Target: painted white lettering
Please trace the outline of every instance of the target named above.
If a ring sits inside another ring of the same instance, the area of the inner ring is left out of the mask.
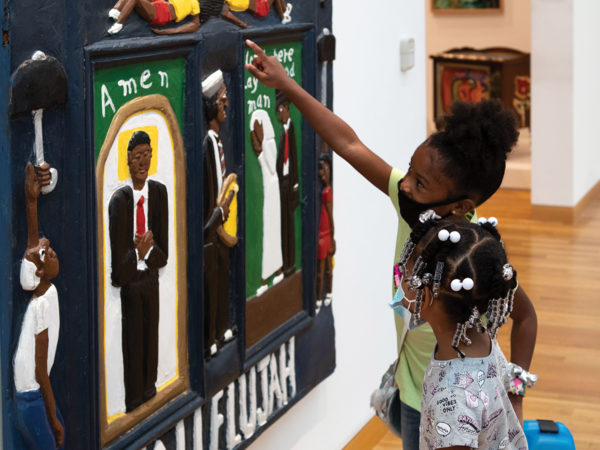
[[[161,87],[165,87],[168,88],[169,86],[169,80],[168,75],[166,72],[162,71],[159,70],[158,73],[160,77],[160,83]]]
[[[274,50],[274,56],[276,56],[281,63],[284,64],[287,62],[292,62],[294,53],[294,48],[289,48],[291,49],[286,49]]]
[[[281,408],[282,404],[282,397],[281,386],[279,380],[278,372],[277,359],[273,353],[271,357],[269,368],[270,375],[269,380],[269,391],[268,395],[269,399],[269,404],[268,415],[270,416],[276,408],[275,407],[275,399],[277,403],[277,409]]]
[[[257,409],[257,417],[258,425],[261,426],[265,424],[267,420],[268,416],[268,367],[270,360],[270,355],[269,355],[259,361],[257,365],[257,369],[260,375],[261,388],[262,398],[262,403],[261,407]]]
[[[145,89],[149,89],[152,86],[152,82],[148,82],[148,80],[151,76],[151,74],[150,70],[146,69],[147,70],[144,70],[140,77],[140,86]]]
[[[118,85],[123,88],[123,96],[131,95],[133,93],[137,94],[137,84],[135,80],[136,79],[131,78],[128,80],[120,80],[118,81]]]
[[[223,396],[223,391],[221,390],[212,397],[211,402],[210,432],[209,441],[209,450],[219,450],[219,429],[224,422],[224,418],[222,414],[219,414],[218,409],[218,405],[219,401]]]
[[[295,337],[291,337],[288,342],[288,364],[286,368],[286,373],[288,377],[289,389],[289,397],[292,398],[296,396],[296,385],[295,362]],[[282,380],[282,386],[284,383]],[[284,388],[286,391],[288,390]]]
[[[290,374],[289,368],[286,364],[286,345],[287,344],[283,343],[280,348],[279,359],[279,378],[281,385],[282,401],[285,406],[288,402],[287,381],[286,381]]]
[[[233,382],[228,385],[227,392],[226,415],[227,422],[226,425],[226,441],[227,449],[231,450],[241,442],[241,436],[238,434],[236,434],[235,423],[235,383]]]
[[[224,391],[220,391],[210,399],[209,415],[208,446],[209,450],[215,450],[222,448],[232,449],[255,434],[257,429],[265,425],[269,417],[276,411],[288,403],[289,399],[296,395],[295,354],[295,340],[294,336],[280,347],[278,352],[274,352],[266,356],[235,381],[227,386],[225,410],[225,416],[219,413],[219,401],[224,397]],[[202,408],[198,408],[194,414],[193,423],[193,450],[203,450],[203,429]],[[225,443],[219,444],[220,428],[225,424]],[[180,432],[179,424],[176,429],[176,443],[179,450]],[[236,392],[239,396],[238,400],[239,416],[236,416]],[[259,408],[259,395],[262,400]]]
[[[252,76],[249,76],[245,84],[245,90],[251,90],[251,94],[255,93],[258,87],[258,79]]]
[[[253,435],[256,428],[257,414],[256,378],[256,370],[253,366],[248,373],[250,386],[249,395],[249,414],[248,416],[247,399],[247,377],[245,373],[241,375],[238,380],[240,417],[239,418],[240,428],[246,440]]]
[[[202,408],[198,408],[194,413],[193,422],[193,450],[203,450],[203,436],[202,413]]]
[[[248,100],[248,114],[251,114],[254,110],[258,109],[256,107],[256,101],[254,100]]]
[[[106,107],[109,106],[111,107],[113,114],[116,112],[114,104],[110,96],[107,88],[106,85],[102,84],[101,89],[101,96],[102,114],[102,118],[106,117]]]
[[[185,450],[186,446],[185,445],[185,428],[183,420],[182,420],[177,424],[176,429],[176,450]]]

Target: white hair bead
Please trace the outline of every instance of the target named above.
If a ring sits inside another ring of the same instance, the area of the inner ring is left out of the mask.
[[[488,222],[487,218],[483,217],[480,217],[477,222],[480,225],[482,225]]]
[[[451,285],[450,286],[453,291],[457,292],[461,290],[462,288],[462,283],[459,279],[455,279],[451,281]]]
[[[457,231],[452,231],[450,234],[450,241],[453,243],[457,243],[460,241],[461,237],[459,232]]]
[[[490,217],[488,220],[488,221],[492,226],[496,227],[498,224],[498,219],[495,217]]]
[[[472,279],[470,278],[466,278],[462,281],[462,285],[463,289],[467,290],[471,290],[474,286],[474,283]]]
[[[443,229],[438,232],[438,237],[440,241],[447,241],[450,235],[450,233],[448,230],[444,229]]]

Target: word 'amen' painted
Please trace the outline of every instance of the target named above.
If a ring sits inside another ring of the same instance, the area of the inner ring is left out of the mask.
[[[169,82],[168,73],[158,70],[158,79],[152,73],[150,70],[146,69],[140,74],[139,83],[140,88],[145,90],[150,89],[155,81],[160,83],[160,87],[169,88]],[[135,78],[132,77],[126,80],[118,80],[117,85],[122,88],[122,94],[124,98],[132,95],[137,95],[138,91],[138,83]],[[110,106],[114,115],[116,111],[113,101],[105,84],[102,84],[101,89],[102,118],[106,117],[106,108]]]

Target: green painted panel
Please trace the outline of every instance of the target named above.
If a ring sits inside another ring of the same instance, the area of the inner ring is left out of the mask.
[[[136,98],[153,94],[161,94],[168,98],[175,113],[183,135],[183,122],[185,83],[185,58],[180,58],[157,61],[152,61],[103,69],[96,71],[94,81],[94,106],[95,158],[97,159],[111,122],[119,108],[128,102]]]
[[[283,133],[283,126],[277,119],[275,90],[259,83],[249,72],[245,71],[244,79],[245,135],[245,153],[246,233],[246,298],[253,297],[262,282],[261,272],[262,262],[263,214],[263,204],[264,200],[261,168],[253,148],[250,135],[250,119],[254,110],[261,109],[267,111],[275,132],[275,140],[278,144]],[[267,54],[277,56],[290,76],[298,83],[302,85],[302,42],[291,42],[282,44],[267,45],[263,47]],[[298,172],[301,176],[302,134],[302,117],[300,113],[294,106],[290,104],[290,116],[295,129],[298,164]],[[295,262],[296,268],[301,268],[302,244],[301,205],[295,209]],[[245,53],[245,61],[250,61],[255,54],[246,48]],[[300,199],[302,199],[302,180],[300,175],[299,185]],[[273,274],[267,279],[270,284]]]

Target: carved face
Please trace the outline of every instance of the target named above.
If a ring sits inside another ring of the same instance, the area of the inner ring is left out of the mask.
[[[227,116],[226,110],[228,107],[228,101],[226,87],[224,83],[219,89],[218,93],[217,102],[218,111],[217,116],[217,122],[221,124],[226,120]]]
[[[288,105],[280,104],[277,109],[278,119],[281,123],[286,123],[288,120],[290,116],[289,111],[289,107]]]
[[[321,160],[319,163],[319,176],[320,180],[324,186],[329,186],[330,182],[330,167],[328,162]]]
[[[25,258],[34,263],[38,269],[36,273],[37,276],[42,279],[51,280],[57,276],[59,272],[59,261],[56,254],[50,245],[50,241],[46,238],[40,238],[37,246],[30,249],[25,253]]]
[[[127,156],[127,161],[132,181],[133,181],[134,185],[144,183],[148,175],[152,154],[152,147],[148,144],[139,144],[130,151]]]

